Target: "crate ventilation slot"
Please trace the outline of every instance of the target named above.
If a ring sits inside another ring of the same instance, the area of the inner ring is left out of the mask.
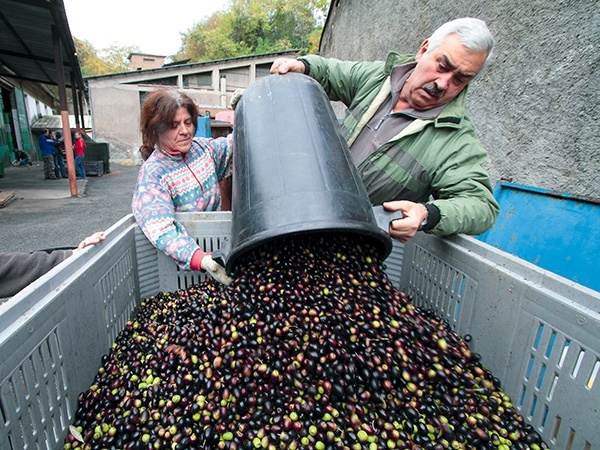
[[[177,267],[176,271],[177,273],[177,289],[187,289],[192,286],[200,283],[206,280],[207,275],[202,273],[191,271],[186,271]],[[201,239],[195,239],[198,246],[208,253],[212,253],[220,248],[222,243],[222,237],[205,237]]]
[[[5,427],[7,424],[7,417],[4,411],[4,403],[2,395],[0,395],[0,421]]]
[[[596,359],[596,361],[593,368],[587,383],[586,385],[587,389],[591,390],[593,387],[598,376],[598,374],[600,370],[600,361]]]
[[[160,290],[160,281],[158,267],[158,251],[155,246],[151,244],[140,229],[136,226],[134,235],[135,237],[135,257],[139,279],[139,294],[141,298],[146,298],[151,296]]]
[[[124,304],[124,299],[128,299],[135,298],[135,289],[133,273],[134,266],[132,250],[128,250],[108,269],[106,274],[98,281],[94,288],[103,302],[106,328],[108,332],[108,345],[111,345],[120,331],[124,328],[134,309],[134,302],[129,301]],[[124,305],[127,305],[124,310]]]
[[[475,282],[464,273],[453,267],[421,247],[415,245],[415,253],[412,261],[408,292],[415,295],[415,304],[421,307],[434,309],[456,329],[463,313],[465,296],[470,287],[475,286]]]
[[[62,361],[62,355],[56,327],[48,335],[0,385],[0,412],[3,431],[8,438],[10,449],[15,450],[24,448],[24,437],[32,436],[40,442],[46,442],[57,443],[61,437],[37,429],[35,424],[54,423],[57,428],[64,427],[72,413],[62,409],[58,405],[69,405],[66,401],[67,393],[65,389],[67,384]]]
[[[549,431],[548,438],[553,442],[564,443],[566,450],[570,450],[576,441],[581,439],[576,430],[564,423],[563,418],[558,415],[553,415],[553,401],[563,401],[556,397],[561,381],[569,384],[578,383],[581,388],[590,391],[595,387],[600,369],[600,358],[592,351],[586,348],[578,342],[554,329],[546,323],[538,319],[538,325],[533,338],[528,361],[523,378],[517,404],[518,408],[541,434],[545,430]],[[591,449],[591,445],[588,441],[584,443],[578,443],[576,448]]]
[[[570,450],[574,449],[574,444],[577,433],[571,427],[568,432],[568,438],[566,443],[565,450]],[[551,439],[552,442],[556,442],[559,436],[559,433],[561,429],[562,421],[563,420],[558,416],[553,431]],[[583,447],[582,446],[583,450],[591,450],[591,444],[586,441]]]

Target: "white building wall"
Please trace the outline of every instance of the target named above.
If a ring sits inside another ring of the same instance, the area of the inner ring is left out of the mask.
[[[140,98],[143,94],[169,84],[190,96],[198,107],[200,115],[205,115],[207,110],[214,119],[216,112],[225,110],[235,89],[239,87],[246,88],[250,83],[263,76],[269,76],[268,69],[275,58],[282,56],[294,56],[294,52],[284,52],[277,54],[261,55],[245,58],[239,58],[211,63],[205,63],[168,67],[149,70],[143,70],[121,74],[93,77],[87,78],[94,140],[109,143],[110,160],[125,160],[137,162],[141,140],[139,125],[141,103]],[[221,83],[221,74],[225,75],[224,84]],[[261,68],[261,73],[257,74],[257,68]]]
[[[35,99],[26,93],[24,93],[25,107],[26,107],[28,123],[31,124],[37,119],[38,115],[36,101]]]

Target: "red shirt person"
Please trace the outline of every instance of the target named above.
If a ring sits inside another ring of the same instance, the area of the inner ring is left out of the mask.
[[[78,178],[85,179],[85,173],[84,160],[86,144],[84,140],[81,136],[80,132],[76,131],[74,135],[75,141],[73,146],[75,158],[75,171]]]

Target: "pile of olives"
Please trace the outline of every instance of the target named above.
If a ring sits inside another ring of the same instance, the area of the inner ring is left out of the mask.
[[[103,360],[91,387],[78,396],[78,407],[63,449],[365,449],[547,449],[537,432],[519,415],[497,380],[480,362],[480,358],[435,312],[414,307],[409,296],[392,286],[374,247],[349,235],[307,234],[267,243],[239,259],[233,284],[227,287],[210,279],[186,290],[159,294],[144,300]]]

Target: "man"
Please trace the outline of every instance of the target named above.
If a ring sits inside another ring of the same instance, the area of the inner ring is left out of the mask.
[[[30,165],[31,167],[32,163],[31,160],[28,154],[28,153],[25,152],[21,150],[17,149],[15,152],[16,159],[19,161],[19,166]]]
[[[38,142],[42,155],[44,167],[44,171],[45,179],[57,179],[55,172],[55,168],[54,161],[56,146],[56,140],[52,138],[52,137],[48,129],[44,129],[43,134],[39,135]]]
[[[343,126],[351,155],[373,204],[383,204],[386,209],[403,212],[403,218],[391,222],[390,235],[404,243],[420,230],[437,235],[446,235],[458,233],[481,234],[492,226],[499,213],[499,207],[493,196],[490,177],[481,166],[487,156],[477,137],[470,119],[466,113],[466,87],[484,67],[492,53],[493,39],[484,22],[478,19],[464,18],[445,23],[422,43],[416,55],[407,57],[391,52],[385,61],[369,62],[349,62],[309,55],[296,60],[283,58],[275,60],[270,73],[298,72],[311,76],[321,84],[331,100],[343,102],[348,108]]]
[[[77,248],[69,249],[63,249],[43,250],[29,253],[17,252],[0,252],[0,298],[12,297],[27,286],[32,283],[78,251],[88,246],[96,244],[104,240],[105,236],[103,231],[97,232],[81,241]]]
[[[64,140],[60,131],[55,132],[57,133],[52,132],[51,136],[54,140],[56,144],[55,147],[55,154],[54,158],[55,170],[55,176],[58,178],[68,178],[65,165],[63,156],[64,144]]]

